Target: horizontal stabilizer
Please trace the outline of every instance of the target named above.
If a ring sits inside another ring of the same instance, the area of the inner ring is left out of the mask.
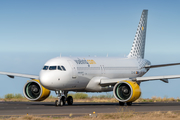
[[[169,64],[165,64],[153,65],[146,65],[145,68],[152,68],[163,67],[176,65],[180,65],[180,63],[173,63]]]

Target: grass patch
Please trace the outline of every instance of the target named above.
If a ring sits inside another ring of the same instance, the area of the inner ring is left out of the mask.
[[[115,95],[111,94],[107,93],[109,94],[103,95],[94,96],[94,95],[88,98],[114,98],[114,96]]]
[[[6,99],[14,99],[12,98],[18,99],[25,98],[20,94],[7,94],[3,97]]]
[[[179,98],[174,99],[176,98],[169,98],[165,97],[163,98],[154,96],[152,97],[150,98],[152,99],[146,98],[147,99],[143,98],[140,98],[135,101],[136,102],[179,102],[180,100]]]
[[[58,98],[56,97],[51,95],[47,98]]]
[[[75,94],[68,94],[68,96],[71,96],[75,99],[87,99],[88,98],[88,94],[84,93],[77,93]]]
[[[6,99],[10,99],[14,98],[14,95],[12,94],[6,94],[4,98]]]
[[[114,102],[118,103],[118,100],[115,99],[113,95],[114,94],[109,94],[93,96],[88,96],[88,94],[84,93],[76,93],[74,94],[68,94],[68,96],[72,96],[75,103],[76,102]],[[136,102],[179,102],[180,100],[179,98],[171,98],[163,97],[165,98],[157,97],[153,97],[151,98],[140,98],[135,101]],[[30,101],[25,98],[25,97],[20,94],[7,94],[3,97],[5,98],[0,98],[0,101]],[[44,102],[53,102],[58,99],[57,98],[56,96],[51,96],[53,95],[49,96],[46,100],[45,98]]]

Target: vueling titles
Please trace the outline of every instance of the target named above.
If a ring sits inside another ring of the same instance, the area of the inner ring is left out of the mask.
[[[96,62],[95,61],[91,59],[92,60],[85,60],[77,58],[79,59],[77,60],[73,60],[78,64],[96,64]]]

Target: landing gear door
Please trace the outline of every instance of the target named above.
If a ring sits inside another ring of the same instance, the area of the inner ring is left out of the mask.
[[[72,78],[75,79],[76,79],[77,75],[76,74],[77,70],[76,72],[76,68],[72,61],[68,60],[68,62],[70,65],[72,69]]]

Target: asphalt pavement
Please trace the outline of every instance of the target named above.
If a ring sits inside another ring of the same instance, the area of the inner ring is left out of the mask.
[[[71,114],[76,115],[83,115],[90,114],[94,112],[99,113],[106,113],[121,112],[121,110],[132,110],[136,112],[140,112],[157,111],[180,111],[180,102],[174,102],[164,103],[158,102],[154,103],[149,102],[141,103],[133,103],[132,106],[119,106],[119,104],[117,103],[74,103],[74,104],[70,106],[66,105],[61,107],[60,106],[56,107],[54,104],[54,102],[0,102],[0,115],[27,115],[25,114],[34,115],[67,115]]]

